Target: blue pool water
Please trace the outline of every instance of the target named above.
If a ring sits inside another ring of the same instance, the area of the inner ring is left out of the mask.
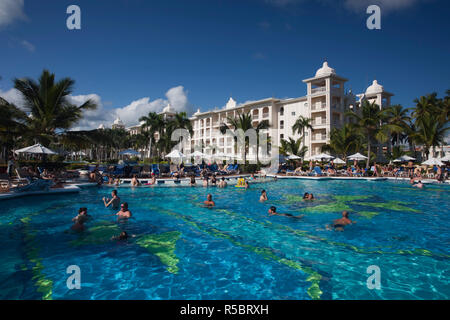
[[[0,225],[0,299],[450,299],[450,293],[450,242],[450,188],[446,186],[428,186],[423,190],[413,189],[407,183],[393,182],[285,180],[252,185],[248,191],[230,186],[226,189],[194,187],[166,187],[118,188],[120,197],[128,203],[134,217],[127,222],[118,223],[110,210],[104,208],[101,198],[109,195],[111,187],[85,188],[78,194],[24,198],[3,201]],[[67,232],[80,206],[86,206],[93,217],[86,233],[81,235]],[[349,210],[357,223],[346,228],[344,232],[327,231],[326,224],[339,217],[342,210]],[[69,274],[65,272],[69,265],[78,265],[81,271],[81,290],[68,290],[66,283]],[[367,286],[367,266],[377,265],[381,272],[381,290],[370,290]],[[274,204],[279,212],[305,216],[301,220],[278,216],[269,217],[266,210]],[[137,237],[121,243],[108,239],[123,230]],[[216,203],[215,210],[200,207],[207,193],[211,193]],[[316,198],[312,203],[299,200],[305,191],[312,192]],[[261,188],[267,189],[269,201],[262,203],[258,202]]]

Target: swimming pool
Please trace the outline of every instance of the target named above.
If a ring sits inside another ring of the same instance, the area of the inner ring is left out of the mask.
[[[160,188],[156,187],[118,188],[120,197],[128,203],[134,217],[127,222],[116,223],[112,210],[104,209],[101,197],[109,195],[111,188],[104,187],[83,189],[79,194],[22,198],[2,201],[3,207],[0,223],[0,299],[450,299],[450,262],[449,258],[450,220],[449,186],[428,185],[424,190],[413,189],[403,182],[280,180],[251,186],[246,190],[230,186],[226,189],[194,187]],[[86,206],[94,219],[88,223],[88,231],[82,235],[67,232],[79,206]],[[358,221],[343,232],[327,231],[325,225],[340,216],[341,210],[350,210],[352,220]],[[78,265],[81,271],[81,290],[68,290],[66,283],[68,276],[66,270],[69,265]],[[377,265],[381,272],[381,290],[367,288],[367,267]],[[276,206],[278,212],[306,216],[302,219],[266,215],[270,205]],[[126,242],[111,241],[110,236],[119,234],[122,229],[137,236]],[[212,193],[217,208],[209,209],[200,206],[207,193]],[[317,200],[307,203],[300,199],[305,191],[312,192]],[[269,201],[262,203],[258,202],[261,188],[267,189]]]

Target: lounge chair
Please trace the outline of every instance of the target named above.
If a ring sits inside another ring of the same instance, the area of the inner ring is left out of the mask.
[[[130,174],[131,176],[135,175],[139,176],[142,168],[140,166],[136,165],[132,167]]]

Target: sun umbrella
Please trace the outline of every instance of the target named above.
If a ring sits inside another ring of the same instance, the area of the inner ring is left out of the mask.
[[[402,156],[397,159],[393,160],[393,162],[404,162],[416,160],[416,159],[407,155],[404,155]]]
[[[330,160],[334,158],[333,156],[323,153],[320,154],[311,156],[309,159],[311,160],[315,160],[320,161],[324,159],[326,160]]]
[[[15,151],[16,154],[22,153],[37,154],[57,154],[57,153],[45,147],[40,144],[35,144],[35,145],[20,149]]]
[[[166,155],[165,157],[168,158],[182,158],[186,157],[185,155],[178,150],[173,150],[173,151]]]
[[[436,165],[441,166],[445,164],[439,159],[435,158],[431,158],[429,159],[424,162],[421,163],[424,165],[430,165],[428,166]]]
[[[346,162],[339,158],[337,158],[332,161],[336,164],[345,164]]]
[[[290,154],[287,158],[287,159],[292,160],[298,160],[302,158],[294,154],[291,155]]]
[[[438,159],[442,162],[450,162],[450,155],[447,155],[441,158]]]
[[[355,153],[357,154],[354,154],[348,157],[349,160],[366,160],[367,158],[367,157],[359,153]]]
[[[188,156],[191,157],[204,157],[207,156],[203,153],[199,151],[194,151],[193,153]]]
[[[140,155],[141,154],[137,151],[132,149],[129,149],[119,152],[119,155],[123,155],[134,156]]]

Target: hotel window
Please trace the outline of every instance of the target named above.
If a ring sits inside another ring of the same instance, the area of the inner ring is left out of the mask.
[[[280,110],[280,116],[283,116],[284,114],[284,107],[281,107]]]
[[[280,134],[280,139],[284,139],[284,134]]]
[[[294,116],[295,116],[295,112],[292,112],[291,115]]]
[[[280,129],[284,129],[284,121],[282,121],[284,120],[280,121]]]

